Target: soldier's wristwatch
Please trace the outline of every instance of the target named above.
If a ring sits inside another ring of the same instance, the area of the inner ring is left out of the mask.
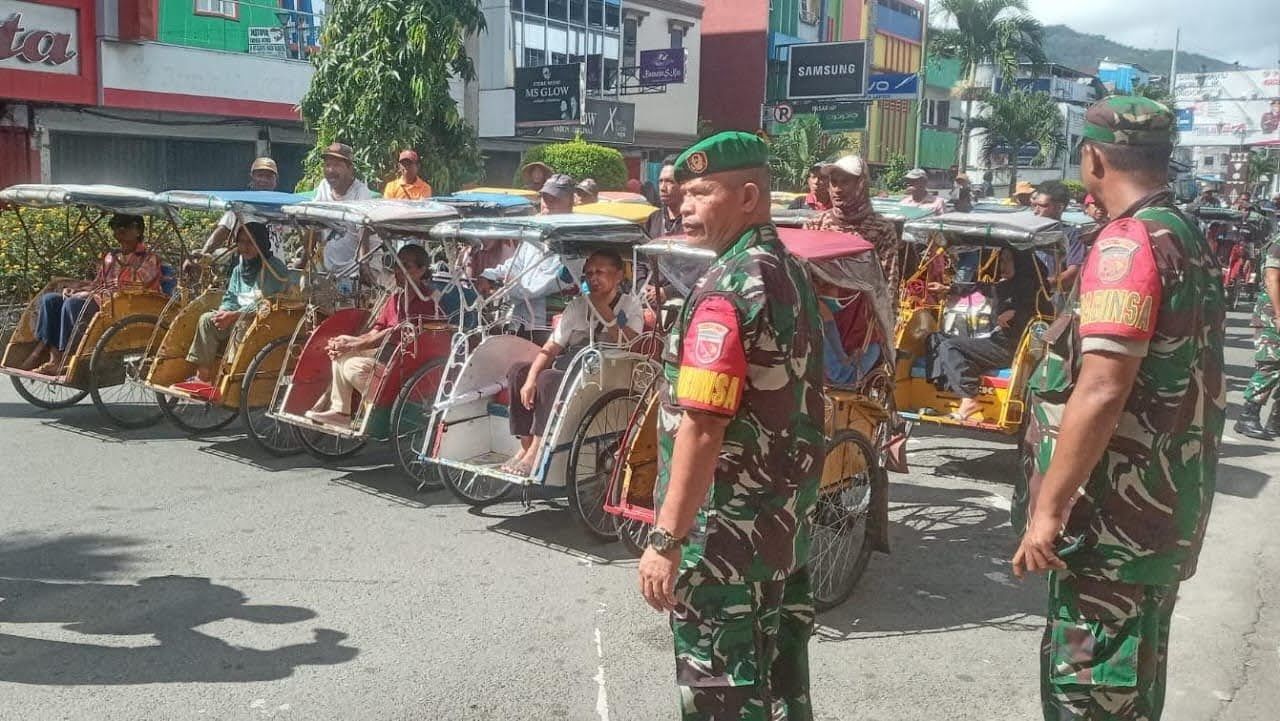
[[[667,530],[660,527],[656,527],[649,532],[648,541],[648,546],[660,553],[665,553],[684,544],[687,540],[683,538],[677,538]]]

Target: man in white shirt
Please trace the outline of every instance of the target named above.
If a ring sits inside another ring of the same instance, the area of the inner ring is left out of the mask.
[[[625,277],[625,265],[620,255],[614,250],[597,250],[586,260],[583,273],[589,292],[573,299],[566,308],[551,336],[532,362],[520,362],[513,365],[507,375],[510,394],[509,417],[512,434],[521,440],[521,450],[501,468],[518,476],[529,476],[537,459],[549,414],[572,359],[588,342],[625,344],[635,339],[643,330],[644,318],[643,307],[636,296],[622,292],[621,285]]]
[[[355,177],[353,149],[348,145],[336,142],[329,145],[323,154],[324,166],[324,178],[314,190],[314,201],[355,201],[372,199],[372,195],[366,184]],[[376,240],[370,235],[363,249],[359,249],[361,233],[357,228],[344,231],[331,231],[323,250],[324,270],[338,278],[354,278],[358,271],[357,259],[377,246]],[[368,258],[369,265],[376,278],[383,268],[381,253],[372,253]]]
[[[508,295],[515,307],[513,319],[518,330],[530,334],[537,343],[546,337],[538,338],[534,332],[547,327],[546,297],[560,289],[560,279],[565,266],[558,255],[542,259],[542,253],[529,243],[520,243],[512,256],[494,268],[494,275],[506,285],[519,284]],[[570,176],[557,173],[547,180],[540,191],[541,215],[573,214],[575,187]]]

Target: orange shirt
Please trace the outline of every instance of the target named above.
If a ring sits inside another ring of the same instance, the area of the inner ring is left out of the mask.
[[[418,200],[431,198],[433,193],[431,186],[420,177],[412,184],[408,184],[398,177],[386,183],[383,193],[384,198],[391,199]]]

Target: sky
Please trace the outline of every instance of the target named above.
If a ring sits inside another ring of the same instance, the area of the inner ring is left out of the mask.
[[[1172,48],[1177,27],[1182,29],[1182,48],[1246,66],[1260,68],[1280,67],[1280,11],[1275,0],[1081,0],[1027,0],[1031,13],[1045,25],[1064,24],[1078,31],[1102,35],[1110,39],[1140,48]]]

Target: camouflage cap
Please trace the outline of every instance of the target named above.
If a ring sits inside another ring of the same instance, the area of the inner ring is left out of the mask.
[[[1176,126],[1175,116],[1166,106],[1147,98],[1135,96],[1113,96],[1097,102],[1088,109],[1085,116],[1083,138],[1102,143],[1134,145],[1167,145],[1173,143]]]
[[[749,133],[734,131],[726,131],[703,139],[683,152],[674,162],[677,180],[683,182],[698,177],[735,170],[766,167],[769,153],[767,144],[758,137]]]

